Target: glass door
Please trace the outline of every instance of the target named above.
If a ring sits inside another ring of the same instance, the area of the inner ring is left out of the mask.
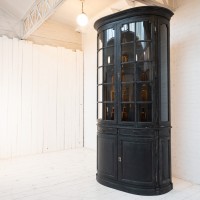
[[[152,24],[148,21],[141,21],[139,22],[133,22],[124,24],[120,27],[121,29],[121,49],[120,53],[121,57],[120,68],[120,107],[119,120],[126,122],[138,122],[136,123],[145,122],[152,122],[152,91],[153,77],[152,46]]]
[[[121,106],[120,104],[121,110],[120,117],[121,121],[129,121],[134,122],[135,120],[135,23],[130,23],[128,24],[124,24],[121,28],[121,61],[120,70],[121,78],[120,82],[121,82],[120,86],[120,90]]]
[[[114,104],[115,98],[115,88],[114,67],[115,62],[114,55],[115,33],[114,28],[110,28],[101,32],[98,36],[98,67],[97,76],[98,82],[97,86],[98,96],[97,102],[98,114],[98,119],[109,120],[114,120],[115,118],[115,108]]]
[[[151,122],[152,120],[152,88],[153,76],[153,72],[152,67],[153,69],[152,50],[152,24],[148,21],[142,21],[140,22],[136,22],[136,73],[137,77],[136,84],[136,88],[137,92],[136,97],[137,117],[137,121],[140,122]]]

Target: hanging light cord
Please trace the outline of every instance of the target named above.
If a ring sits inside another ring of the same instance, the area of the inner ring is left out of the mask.
[[[82,6],[82,13],[84,13],[83,8],[83,6],[84,0],[81,0]]]

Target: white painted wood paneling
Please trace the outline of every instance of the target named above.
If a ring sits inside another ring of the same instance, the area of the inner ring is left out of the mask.
[[[79,147],[83,147],[83,57],[82,52],[79,51],[75,52],[61,47],[57,48],[55,47],[35,45],[27,41],[21,41],[17,39],[9,39],[6,37],[0,37],[0,158],[5,158],[51,151],[55,151]]]
[[[79,82],[78,80],[77,84],[78,82],[78,87],[76,91],[79,91],[80,98],[77,100],[79,100],[78,103],[79,109],[77,106],[79,116],[78,127],[79,127],[77,137],[76,143],[77,141],[76,146],[81,147],[83,143],[83,135],[82,130],[84,130],[83,121],[83,117],[84,111],[83,113],[84,108],[83,107],[84,103],[83,99],[84,95],[83,90],[84,81],[83,77],[84,71],[83,65],[84,66],[82,57],[83,55],[81,51],[77,51],[77,55],[76,53],[77,59],[77,65],[78,69],[77,74]]]

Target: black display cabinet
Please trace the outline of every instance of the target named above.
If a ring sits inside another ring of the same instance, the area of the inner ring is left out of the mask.
[[[97,116],[98,120],[97,129],[97,181],[104,185],[124,191],[136,194],[145,195],[157,195],[165,193],[172,189],[171,172],[171,136],[170,107],[170,66],[169,49],[170,30],[169,21],[173,14],[170,10],[160,7],[146,6],[144,7],[138,7],[119,12],[102,18],[96,21],[94,26],[98,33],[97,55],[98,59],[97,74]]]

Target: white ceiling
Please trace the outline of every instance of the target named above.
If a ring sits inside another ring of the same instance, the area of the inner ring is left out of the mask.
[[[75,28],[77,26],[76,21],[76,16],[81,13],[81,1],[79,0],[65,0],[65,2],[59,7],[57,9],[54,14],[49,18],[52,20],[54,20],[71,26]],[[96,14],[107,7],[116,2],[122,1],[120,0],[85,0],[84,5],[84,11],[90,19],[91,18]]]
[[[1,35],[5,34],[11,37],[14,36],[18,36],[20,33],[20,23],[22,19],[28,10],[33,4],[36,1],[34,0],[0,0],[0,33]]]
[[[0,0],[0,35],[6,35],[10,37],[20,37],[22,28],[22,20],[27,12],[32,6],[36,2],[41,0]],[[81,13],[81,0],[64,0],[62,4],[58,7],[50,18],[51,20],[62,23],[62,24],[66,24],[77,29],[76,20],[76,16]],[[118,10],[122,10],[128,8],[128,2],[129,6],[134,6],[135,0],[85,0],[84,5],[84,11],[88,16],[90,20],[92,18],[102,10],[110,8],[113,12]],[[170,0],[155,0],[161,2],[167,2]],[[132,5],[130,5],[130,2],[133,2]],[[143,0],[148,1],[149,0]]]
[[[10,37],[19,37],[21,33],[21,21],[27,12],[37,0],[0,0],[0,35],[6,35]],[[52,20],[66,24],[76,28],[76,17],[81,11],[81,1],[79,0],[66,0],[56,9],[55,13],[49,18]],[[97,13],[103,9],[116,2],[120,1],[122,0],[85,0],[84,7],[84,12],[87,14],[89,18],[94,16]]]
[[[2,10],[9,15],[17,18],[18,19],[22,19],[25,14],[30,7],[32,6],[35,1],[36,0],[13,0],[15,1],[11,0],[0,0],[0,9]]]
[[[6,35],[10,37],[19,37],[21,34],[21,23],[23,18],[27,12],[35,2],[40,0],[0,0],[0,35]],[[49,18],[52,20],[72,26],[75,30],[77,28],[76,21],[76,16],[81,13],[81,1],[79,0],[65,0],[56,10],[52,16]],[[126,4],[128,7],[127,0],[85,0],[84,5],[84,12],[88,15],[89,19],[93,17],[101,11],[107,8],[109,8],[113,10],[119,10],[123,9]],[[114,4],[119,5],[116,7],[111,7],[111,5],[116,5]]]

